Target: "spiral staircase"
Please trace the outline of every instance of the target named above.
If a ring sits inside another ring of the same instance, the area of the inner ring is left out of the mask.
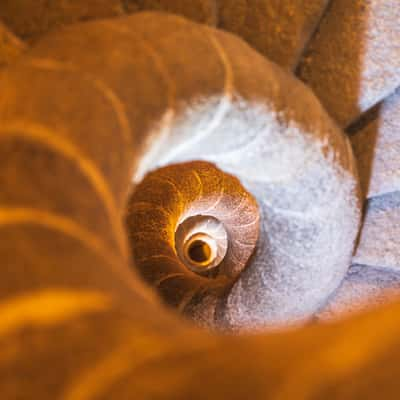
[[[395,0],[246,0],[153,1],[149,0],[44,1],[4,0],[0,5],[0,140],[1,161],[0,252],[3,268],[0,290],[0,338],[4,351],[0,361],[0,391],[5,399],[246,398],[309,399],[398,398],[398,302],[400,287],[400,58],[400,4]],[[209,333],[197,324],[219,331]]]

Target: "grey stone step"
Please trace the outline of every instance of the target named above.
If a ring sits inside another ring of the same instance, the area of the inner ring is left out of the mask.
[[[400,191],[370,199],[366,205],[364,220],[361,231],[359,243],[353,261],[354,264],[360,264],[372,266],[380,266],[393,269],[400,272]]]
[[[378,115],[376,119],[372,121],[364,128],[351,137],[352,144],[357,161],[362,186],[363,190],[367,197],[379,196],[386,193],[400,190],[400,89],[396,93],[381,103],[379,107]]]
[[[391,94],[400,84],[400,2],[396,0],[360,0],[356,1],[342,0],[335,0],[331,4],[320,24],[317,34],[313,38],[303,59],[298,70],[299,77],[314,90],[326,108],[341,126],[346,126],[355,120],[361,114]]]
[[[316,314],[316,319],[320,321],[332,321],[353,313],[380,306],[394,300],[400,296],[400,273],[385,269],[358,265],[351,267],[345,279],[342,284],[332,296],[325,306]]]

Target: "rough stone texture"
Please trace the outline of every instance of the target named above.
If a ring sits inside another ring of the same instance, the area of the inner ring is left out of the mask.
[[[222,170],[239,178],[263,208],[263,245],[228,297],[226,310],[220,320],[236,328],[280,324],[312,314],[343,279],[349,265],[359,221],[358,189],[349,141],[331,120],[313,93],[292,76],[271,63],[236,36],[168,14],[138,13],[130,17],[68,26],[46,37],[27,54],[23,62],[3,75],[1,83],[5,100],[0,103],[1,130],[5,137],[19,136],[21,131],[28,137],[58,138],[70,159],[72,146],[75,160],[82,154],[82,173],[93,185],[82,185],[87,193],[100,193],[106,207],[101,215],[109,218],[97,226],[95,216],[99,207],[79,190],[76,195],[93,205],[87,219],[82,218],[83,205],[62,190],[66,184],[57,173],[39,181],[53,188],[54,196],[43,196],[53,210],[70,217],[107,243],[107,248],[115,249],[114,237],[119,237],[118,212],[125,203],[133,158],[147,170],[179,161],[204,159],[217,164]],[[233,237],[238,238],[238,247],[254,248],[245,231],[257,222],[252,212],[252,219],[228,226]],[[20,162],[16,173],[30,183],[29,189],[36,186],[27,174],[39,171],[22,167]],[[69,172],[70,191],[77,185],[80,176]],[[214,198],[216,186],[209,182],[202,185]],[[220,191],[217,199],[224,206],[223,194],[232,201],[233,195]],[[45,207],[43,199],[37,199],[37,191],[28,194]],[[6,199],[19,197],[2,189]],[[68,208],[59,207],[62,198],[68,199]],[[66,162],[65,170],[70,171],[75,164]],[[54,103],[54,91],[63,101]]]
[[[135,10],[139,10],[164,11],[184,16],[194,21],[214,26],[217,24],[217,9],[216,0],[125,0],[129,12],[131,6]]]
[[[9,64],[21,54],[25,48],[24,44],[16,37],[0,22],[0,67]]]
[[[124,9],[121,0],[54,0],[50,1],[44,0],[2,0],[0,3],[0,17],[9,28],[16,34],[22,38],[26,39],[33,40],[45,32],[66,24],[97,18],[112,17],[123,15]]]
[[[241,0],[219,0],[219,27],[239,35],[247,41],[252,46],[271,60],[288,69],[293,69],[297,64],[299,58],[305,46],[316,27],[327,4],[328,0]]]
[[[44,33],[64,25],[78,22],[102,18],[117,17],[129,13],[148,10],[165,11],[182,15],[199,22],[215,25],[217,16],[216,11],[215,0],[97,0],[0,0],[0,17],[11,30],[23,39],[34,41]]]
[[[395,192],[376,198],[370,199],[367,204],[358,247],[355,255],[352,261],[356,264],[375,266],[379,266],[396,269],[400,269],[400,192]]]
[[[106,214],[111,189],[111,204],[123,205],[124,194],[118,188],[126,188],[131,178],[133,159],[140,160],[139,153],[143,148],[139,132],[151,132],[149,121],[159,119],[165,110],[175,110],[174,95],[170,103],[164,98],[171,86],[180,106],[185,98],[193,108],[191,93],[202,93],[206,98],[221,92],[222,59],[216,62],[204,33],[171,17],[142,16],[128,20],[138,29],[149,29],[158,39],[157,54],[166,62],[167,75],[155,55],[132,40],[129,24],[122,26],[99,24],[76,27],[49,39],[17,68],[1,71],[2,99],[0,106],[2,138],[0,146],[9,159],[0,158],[1,165],[12,171],[1,178],[0,249],[2,264],[0,284],[0,341],[1,345],[0,392],[4,399],[39,399],[43,400],[95,398],[114,399],[269,399],[398,399],[400,347],[400,305],[329,327],[319,325],[277,335],[212,335],[205,331],[194,329],[169,313],[155,301],[150,301],[136,275],[119,273],[129,262],[120,259],[111,261],[105,257],[104,240],[113,226],[100,226],[81,219],[84,204],[95,218]],[[285,127],[283,108],[289,103],[297,111],[289,117],[302,120],[305,132],[322,134],[324,144],[329,125],[327,118],[320,120],[317,102],[299,109],[305,90],[292,91],[293,85],[276,85],[277,69],[270,80],[260,59],[241,47],[242,43],[231,38],[223,43],[233,57],[235,47],[241,49],[235,59],[235,84],[244,98],[270,99],[269,93],[280,93],[276,117]],[[209,109],[214,111],[209,128],[214,126],[226,109],[212,102]],[[31,168],[32,160],[43,164],[42,168]],[[253,126],[253,113],[243,119]],[[339,151],[330,160],[342,162]],[[116,212],[107,222],[120,221]],[[117,47],[116,58],[107,57]],[[87,193],[98,199],[95,204]]]
[[[345,245],[353,242],[357,230],[358,222],[351,199],[351,185],[344,174],[339,181],[331,171],[327,170],[323,161],[315,154],[315,164],[301,174],[299,169],[297,177],[283,182],[247,182],[247,187],[259,202],[261,215],[260,239],[251,263],[233,288],[227,299],[226,322],[234,329],[239,326],[244,330],[265,328],[274,329],[302,324],[307,321],[326,299],[338,286],[347,272],[353,247]],[[280,160],[284,164],[284,157]]]
[[[257,198],[262,215],[261,222],[260,243],[248,267],[242,274],[218,310],[218,324],[235,329],[250,329],[282,326],[301,321],[313,314],[331,292],[337,288],[346,273],[351,261],[352,245],[358,225],[356,190],[350,143],[325,114],[321,112],[317,99],[301,85],[296,86],[288,74],[275,75],[278,69],[265,60],[274,76],[262,71],[257,79],[259,57],[247,55],[232,58],[233,51],[226,37],[221,36],[221,45],[227,60],[227,76],[233,95],[228,91],[223,98],[212,97],[196,102],[173,122],[171,136],[165,147],[171,149],[169,159],[158,158],[160,163],[177,162],[202,159],[216,163],[222,170],[239,177],[247,190]],[[252,79],[246,80],[241,69],[248,70]],[[260,98],[269,98],[269,103],[259,102]]]
[[[400,190],[400,89],[396,93],[381,103],[377,117],[364,128],[351,137],[354,153],[357,160],[359,173],[363,190],[367,197],[377,196],[383,194]]]
[[[400,85],[400,48],[398,39],[400,35],[400,8],[398,0],[337,0],[332,2],[300,65],[299,72],[300,78],[311,86],[326,108],[341,126],[346,126],[353,121],[362,113],[389,95]]]
[[[337,320],[344,317],[348,317],[351,314],[384,305],[389,302],[397,300],[400,295],[400,273],[381,268],[377,268],[366,266],[354,265],[349,271],[345,279],[340,287],[331,297],[327,304],[316,314],[316,318],[321,321],[328,321]]]

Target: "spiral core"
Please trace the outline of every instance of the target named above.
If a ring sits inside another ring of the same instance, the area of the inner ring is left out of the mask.
[[[223,260],[227,252],[228,242],[228,236],[225,228],[219,220],[210,216],[199,215],[191,217],[180,223],[175,235],[175,247],[180,259],[188,268],[197,273],[202,274],[218,267]]]
[[[144,278],[157,289],[165,301],[195,319],[208,319],[206,324],[212,326],[216,324],[213,310],[224,292],[228,290],[245,267],[256,245],[259,229],[259,216],[257,204],[251,195],[244,189],[239,180],[231,175],[224,173],[211,163],[198,161],[189,163],[178,164],[159,169],[147,175],[136,188],[130,200],[127,221],[131,239],[131,246],[135,264]]]
[[[193,237],[187,242],[185,252],[186,260],[200,267],[209,267],[210,263],[211,265],[215,259],[216,248],[216,244],[214,240],[209,236],[205,234],[198,234]]]

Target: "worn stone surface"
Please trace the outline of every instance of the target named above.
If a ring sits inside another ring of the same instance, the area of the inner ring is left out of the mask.
[[[316,315],[317,320],[324,321],[330,321],[342,318],[356,312],[366,311],[368,309],[377,307],[398,299],[400,295],[400,273],[388,269],[365,266],[355,265],[349,271],[345,279],[339,289],[333,294],[328,302]]]
[[[359,244],[355,255],[353,259],[353,263],[373,266],[380,266],[400,270],[400,192],[395,192],[369,200],[366,207],[363,225],[361,231]]]
[[[0,67],[6,65],[10,63],[22,53],[25,47],[22,41],[15,36],[0,22]]]
[[[224,134],[247,146],[247,165],[238,163],[246,171],[265,172],[261,166],[274,160],[280,180],[270,183],[265,202],[272,201],[274,219],[268,222],[278,228],[283,216],[287,216],[293,239],[275,247],[281,261],[287,259],[287,251],[293,246],[292,261],[295,266],[297,254],[302,255],[301,242],[312,230],[301,231],[303,211],[326,226],[322,210],[338,197],[338,186],[334,185],[326,203],[315,202],[315,196],[296,196],[308,178],[313,185],[317,184],[309,174],[288,189],[286,182],[293,176],[298,177],[299,166],[306,168],[303,155],[308,146],[292,146],[299,138],[297,131],[309,134],[308,141],[318,137],[321,151],[316,153],[336,166],[342,151],[327,153],[328,145],[340,150],[345,144],[339,132],[333,127],[337,141],[328,139],[331,125],[316,101],[301,86],[296,84],[232,37],[218,34],[221,46],[210,49],[212,34],[174,17],[141,16],[128,22],[87,24],[64,30],[46,41],[15,68],[0,71],[2,90],[0,106],[2,139],[0,145],[5,157],[0,157],[1,170],[11,171],[2,176],[0,218],[0,250],[2,265],[0,284],[0,339],[1,345],[0,392],[4,399],[66,399],[93,398],[116,399],[269,399],[398,399],[400,347],[399,305],[328,327],[322,324],[307,327],[299,331],[265,335],[214,335],[195,329],[171,314],[147,294],[137,276],[127,271],[128,261],[114,248],[109,248],[108,234],[123,243],[110,222],[119,220],[125,193],[132,174],[133,159],[141,161],[146,133],[152,145],[171,134],[170,123],[174,120],[175,134],[186,133],[194,145],[212,131],[212,151],[219,145],[226,166],[231,156]],[[273,140],[283,131],[289,145],[285,158],[266,145],[253,133],[264,132],[265,122]],[[147,35],[157,51],[152,52],[130,39],[132,27]],[[318,177],[321,164],[307,152],[304,156]],[[249,303],[262,306],[257,291],[252,291]],[[99,224],[99,217],[106,214],[109,225]],[[201,102],[211,94],[221,101]],[[246,103],[232,96],[233,86]],[[317,242],[313,260],[324,266],[318,258]],[[266,103],[264,108],[255,107],[255,100]],[[189,112],[182,117],[178,104]],[[335,227],[343,228],[341,219],[337,218]],[[338,249],[333,242],[328,256]],[[286,294],[289,300],[296,294],[289,290]],[[212,313],[201,315],[205,319],[215,317]],[[227,63],[223,49],[227,51],[231,63]],[[317,194],[326,195],[320,187],[316,187]],[[261,162],[254,165],[254,153]],[[117,58],[107,57],[114,50]],[[296,277],[290,283],[296,289]],[[162,124],[150,124],[161,119]]]
[[[175,162],[204,159],[214,163],[224,171],[235,175],[256,198],[263,210],[262,233],[263,243],[227,297],[221,296],[227,305],[219,321],[236,329],[281,324],[311,315],[342,280],[350,263],[360,215],[357,183],[349,140],[331,120],[313,93],[292,76],[270,62],[237,37],[169,14],[139,13],[127,18],[86,23],[67,27],[47,36],[29,52],[23,62],[3,76],[1,82],[5,99],[0,105],[1,131],[12,136],[21,130],[28,135],[50,136],[50,132],[85,155],[85,175],[94,176],[107,208],[108,222],[97,226],[92,214],[97,208],[87,195],[82,196],[92,207],[87,219],[83,219],[73,197],[65,195],[58,185],[65,185],[59,174],[49,175],[49,183],[57,196],[68,199],[68,210],[52,207],[61,213],[68,213],[93,234],[101,235],[111,247],[120,233],[116,208],[125,206],[125,197],[131,178],[133,153],[145,171]],[[239,237],[240,246],[253,249],[246,228],[257,223],[253,212],[251,220],[237,220],[230,229],[230,238]],[[222,199],[233,199],[223,184],[216,200],[207,206],[211,209],[226,204]],[[69,171],[71,190],[76,186],[77,178]],[[214,197],[215,185],[202,185]],[[233,254],[239,265],[245,250]],[[54,102],[54,90],[63,102]],[[24,168],[23,174],[38,171]],[[247,215],[242,209],[239,216],[243,219]],[[199,173],[193,189],[198,188]],[[54,195],[57,205],[62,201]],[[208,210],[197,209],[201,215]],[[96,174],[92,171],[97,162]]]
[[[124,9],[121,0],[85,0],[81,1],[73,0],[55,0],[51,1],[43,0],[2,0],[0,4],[0,17],[9,28],[19,36],[25,39],[33,40],[42,34],[65,24],[91,19],[118,16],[124,14]]]
[[[217,23],[217,9],[216,0],[138,0],[125,0],[129,12],[131,7],[133,7],[134,12],[139,10],[164,11],[184,16],[192,20],[197,22],[215,26]]]
[[[256,49],[273,61],[288,69],[293,69],[296,65],[305,45],[314,31],[329,0],[314,0],[308,1],[298,0],[219,0],[219,27],[234,33],[240,36]]]
[[[330,113],[343,127],[354,121],[362,113],[392,93],[400,84],[400,48],[398,39],[400,35],[400,6],[398,0],[337,0],[332,2],[300,65],[299,72],[300,78],[310,85]]]
[[[371,121],[367,126],[352,136],[351,139],[354,151],[358,164],[358,168],[362,186],[364,193],[369,197],[381,195],[386,193],[400,190],[400,89],[394,95],[383,101],[379,108],[379,111],[375,120]]]
[[[215,0],[172,0],[54,0],[50,1],[44,0],[1,0],[0,5],[0,17],[11,30],[24,39],[34,41],[44,33],[64,25],[84,21],[103,18],[117,17],[129,13],[148,10],[165,11],[185,16],[196,21],[216,25],[216,11]]]

